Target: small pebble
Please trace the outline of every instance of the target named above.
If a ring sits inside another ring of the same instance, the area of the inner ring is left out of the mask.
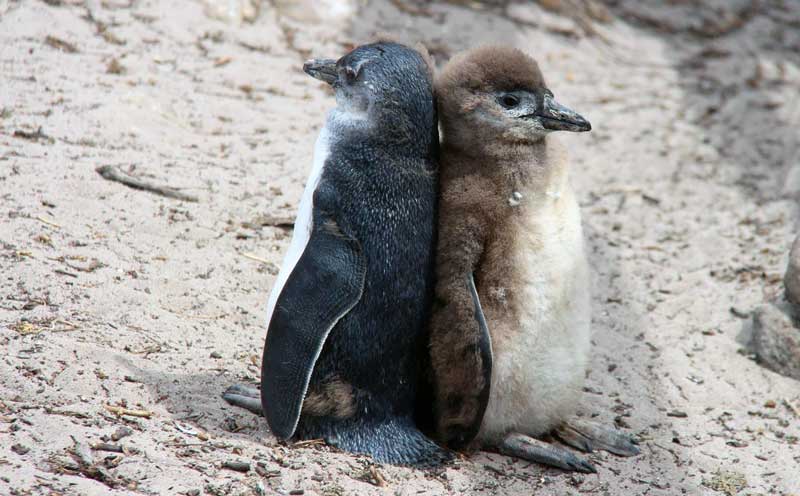
[[[248,462],[234,461],[229,461],[223,462],[223,467],[232,470],[239,472],[250,472],[250,465]]]
[[[111,434],[111,439],[114,441],[118,441],[123,438],[129,436],[133,434],[133,431],[130,427],[123,426],[116,429],[114,433]]]
[[[219,359],[223,358],[221,357],[223,356],[219,353],[220,352],[214,351],[210,353],[210,358]]]
[[[667,416],[671,417],[682,418],[687,418],[688,416],[687,412],[676,410],[674,410],[667,413]]]
[[[21,444],[14,444],[11,448],[12,451],[20,455],[24,455],[28,453],[31,449]]]
[[[569,483],[575,487],[579,486],[585,482],[585,476],[582,474],[572,474],[569,479]]]
[[[692,374],[691,373],[688,377],[687,375],[687,379],[694,383],[699,385],[704,383],[704,380],[701,378]]]
[[[733,447],[740,448],[746,447],[749,445],[746,442],[737,440],[730,440],[726,442],[726,444]]]

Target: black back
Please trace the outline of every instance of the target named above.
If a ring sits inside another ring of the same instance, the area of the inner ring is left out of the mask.
[[[262,382],[271,381],[272,387],[262,390],[262,402],[268,418],[275,401],[298,400],[296,386],[289,387],[290,391],[266,397],[267,391],[283,391],[280,375],[288,371],[293,382],[312,354],[302,343],[324,343],[312,371],[307,390],[320,390],[333,379],[350,385],[353,393],[354,414],[345,418],[329,414],[317,416],[301,412],[295,435],[301,438],[323,438],[349,451],[371,454],[376,460],[397,463],[428,463],[447,458],[446,454],[418,431],[413,418],[418,401],[420,361],[426,360],[427,327],[433,295],[436,228],[438,137],[436,109],[430,72],[421,54],[395,43],[378,43],[359,47],[336,63],[341,73],[358,74],[356,79],[333,82],[339,104],[327,121],[330,151],[314,196],[313,227],[310,242],[279,297],[268,334],[262,369]],[[329,281],[346,283],[346,289],[321,287],[309,272],[328,273],[332,270],[357,271],[364,276],[361,292],[355,291],[354,277],[328,277]],[[336,315],[336,319],[321,319],[334,325],[328,334],[317,315]],[[335,310],[350,307],[341,294],[354,298],[352,307],[341,317]],[[320,258],[314,250],[337,251],[337,256]],[[313,312],[313,318],[292,318],[297,312]],[[287,433],[291,432],[290,421],[278,420]],[[281,341],[269,354],[272,337]],[[291,340],[292,333],[302,333],[302,339]],[[335,265],[324,266],[324,259],[335,260]],[[343,260],[354,260],[349,266],[339,263]],[[292,420],[282,413],[275,418]],[[328,291],[337,298],[326,297]]]

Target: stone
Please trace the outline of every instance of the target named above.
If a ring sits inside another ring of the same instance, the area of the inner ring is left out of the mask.
[[[773,371],[792,378],[800,380],[800,330],[795,325],[793,317],[795,309],[792,303],[783,300],[760,306],[753,313],[753,322],[751,346],[759,363]]]
[[[787,299],[792,303],[796,305],[800,305],[800,235],[794,241],[789,256],[789,260],[787,270],[784,277],[784,283],[786,290]]]

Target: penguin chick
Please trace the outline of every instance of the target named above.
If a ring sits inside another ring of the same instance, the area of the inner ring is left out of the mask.
[[[442,129],[436,303],[432,318],[430,349],[438,436],[452,448],[465,448],[474,438],[480,446],[499,448],[501,452],[568,469],[595,471],[586,460],[534,438],[558,429],[566,443],[587,450],[597,447],[632,455],[639,450],[622,434],[580,421],[566,422],[576,411],[588,361],[590,316],[589,269],[584,250],[579,207],[569,181],[566,154],[550,134],[554,131],[590,131],[590,123],[578,114],[556,102],[535,61],[517,49],[493,45],[473,50],[452,59],[435,81]]]
[[[348,452],[369,454],[378,462],[429,466],[452,456],[423,435],[415,422],[420,394],[419,377],[434,287],[438,136],[432,76],[423,54],[397,43],[379,42],[358,47],[338,60],[319,59],[306,62],[304,72],[334,87],[337,102],[316,142],[314,165],[299,207],[293,238],[270,296],[267,311],[268,328],[262,362],[261,391],[236,385],[223,395],[228,402],[263,414],[278,438],[322,439]]]

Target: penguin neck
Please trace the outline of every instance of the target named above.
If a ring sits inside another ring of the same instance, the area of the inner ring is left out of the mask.
[[[538,142],[521,144],[499,143],[495,142],[477,146],[461,146],[445,143],[445,146],[459,154],[469,156],[478,167],[477,172],[491,180],[500,190],[502,194],[508,194],[513,196],[515,192],[538,198],[558,198],[568,187],[568,170],[566,158],[563,148],[553,137],[548,135]]]
[[[408,125],[408,117],[392,114],[381,110],[375,111],[371,109],[364,112],[352,112],[347,109],[341,109],[337,107],[331,110],[326,121],[326,127],[341,140],[363,144],[367,143],[386,152],[394,151],[396,155],[418,158],[429,158],[434,151],[431,143],[438,143],[438,129],[434,126],[429,126],[425,129],[432,130],[426,134],[422,129]]]

